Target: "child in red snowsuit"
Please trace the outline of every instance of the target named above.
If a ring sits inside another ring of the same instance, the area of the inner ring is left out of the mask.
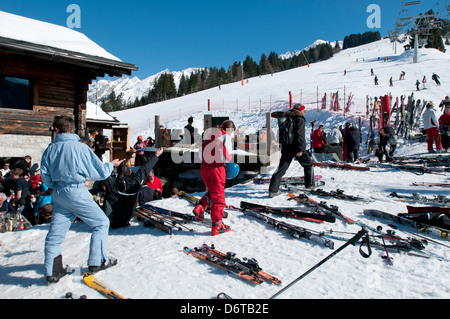
[[[234,137],[234,132],[236,128],[232,121],[225,121],[222,125],[220,129],[213,131],[202,146],[202,156],[201,175],[208,191],[200,201],[193,212],[199,220],[203,222],[204,218],[204,212],[207,207],[211,207],[211,214],[212,226],[211,235],[214,236],[230,231],[230,227],[222,223],[225,206],[226,208],[225,195],[226,171],[225,164],[231,162],[232,158],[230,153],[232,149]]]

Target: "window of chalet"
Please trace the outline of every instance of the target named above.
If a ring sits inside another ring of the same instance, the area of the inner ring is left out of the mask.
[[[26,110],[31,109],[30,96],[30,80],[23,78],[13,77],[0,74],[0,108],[7,108],[22,109]]]

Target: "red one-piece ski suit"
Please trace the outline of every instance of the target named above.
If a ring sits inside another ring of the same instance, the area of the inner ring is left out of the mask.
[[[211,207],[211,219],[214,225],[212,226],[221,224],[225,206],[226,208],[225,195],[226,171],[225,167],[226,163],[231,162],[232,158],[231,153],[233,137],[232,135],[227,135],[225,130],[215,130],[202,145],[202,153],[201,176],[208,190],[204,197],[201,200],[201,205],[205,208],[209,206]]]

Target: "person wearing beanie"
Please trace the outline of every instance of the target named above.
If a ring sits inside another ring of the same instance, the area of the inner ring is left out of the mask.
[[[281,194],[279,189],[282,177],[285,175],[293,159],[297,159],[300,164],[304,169],[305,181],[305,186],[307,189],[315,186],[314,182],[313,161],[306,150],[305,125],[306,120],[304,116],[306,108],[305,105],[297,104],[292,109],[284,113],[284,117],[292,119],[293,127],[293,142],[290,144],[282,144],[281,149],[281,156],[279,166],[275,173],[273,174],[269,188],[269,197],[272,198]]]

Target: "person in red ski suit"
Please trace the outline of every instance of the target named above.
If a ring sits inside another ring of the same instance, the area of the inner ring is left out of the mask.
[[[441,115],[439,119],[439,123],[440,131],[442,142],[443,149],[447,152],[449,148],[450,144],[450,104],[446,104],[444,110],[444,114]]]
[[[232,121],[228,120],[222,123],[221,128],[212,132],[205,141],[202,146],[202,154],[201,175],[208,191],[201,199],[199,203],[193,211],[194,214],[202,223],[204,219],[204,212],[207,207],[210,207],[211,211],[212,228],[211,235],[214,236],[227,232],[231,230],[229,226],[222,223],[225,206],[226,208],[225,195],[226,171],[225,164],[231,162],[232,158],[230,153],[233,145],[234,135],[236,127]]]
[[[319,128],[314,131],[312,136],[313,142],[312,146],[314,150],[315,153],[325,153],[326,137],[324,130],[324,125],[320,125]]]

